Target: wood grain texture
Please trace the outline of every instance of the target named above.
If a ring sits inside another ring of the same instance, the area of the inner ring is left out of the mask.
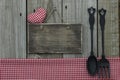
[[[53,5],[54,2],[54,6],[56,6],[56,7],[59,12],[59,14],[60,12],[62,17],[63,15],[63,19],[65,23],[81,23],[83,24],[82,28],[83,26],[82,41],[83,41],[82,44],[82,54],[63,54],[64,59],[65,58],[67,58],[74,57],[72,58],[79,57],[86,57],[90,55],[88,55],[90,52],[90,34],[89,36],[90,31],[89,29],[88,14],[87,9],[92,6],[96,8],[96,0],[89,0],[91,1],[85,0],[74,0],[76,1],[71,0],[52,0],[51,2],[53,1],[53,3],[50,3],[48,6],[49,6],[48,9],[49,7],[48,11],[50,10]],[[33,10],[33,6],[32,8],[31,4],[34,5],[32,4],[36,5],[36,2],[29,1],[29,5],[28,3],[29,9],[28,7],[29,11],[28,9],[29,13],[30,11],[32,12]],[[97,52],[96,49],[96,28],[95,26],[94,37],[94,49],[95,53]],[[53,19],[53,17],[57,17],[55,16],[51,17],[49,20],[51,21],[47,21],[49,22],[47,23],[54,22]],[[39,0],[41,1],[43,0]],[[39,5],[40,7],[40,4]]]
[[[106,18],[105,33],[105,52],[106,56],[110,56],[114,57],[115,56],[119,56],[119,21],[118,23],[119,19],[118,15],[119,17],[118,12],[118,1],[120,0],[108,0],[110,1],[106,0],[99,0],[99,9],[103,8],[107,10]],[[101,47],[101,30],[99,25],[99,55],[101,55],[101,50],[102,52]]]
[[[62,9],[61,4],[61,0],[49,0],[49,2],[47,6],[47,17],[45,17],[49,19],[45,22],[52,23],[61,23],[62,19],[61,9],[62,11],[61,7]]]
[[[82,31],[83,29],[82,34],[82,38],[81,36],[82,40],[82,54],[63,54],[64,59],[65,58],[68,58],[73,57],[71,58],[80,57],[85,57],[89,56],[90,52],[90,45],[91,47],[90,40],[90,33],[89,24],[88,20],[89,18],[88,14],[87,9],[93,6],[95,9],[96,7],[96,0],[88,0],[90,1],[86,0],[74,0],[76,1],[70,0],[64,0],[64,1],[63,5],[64,3],[63,9],[64,7],[63,12],[64,16],[64,20],[69,23],[81,23],[83,28]],[[96,38],[96,25],[95,23],[94,30],[94,49],[95,55],[97,51],[96,50],[96,45],[97,47],[96,43],[97,45]],[[67,6],[67,9],[65,9],[65,6]]]
[[[53,4],[54,2],[54,4],[63,18],[64,22],[67,23],[81,23],[83,28],[82,39],[82,54],[63,54],[63,58],[69,58],[74,57],[72,58],[81,57],[88,57],[90,53],[90,45],[91,47],[90,38],[90,32],[88,18],[89,18],[88,14],[87,9],[92,6],[95,8],[96,8],[96,0],[52,0],[53,2],[52,4],[49,4],[48,11],[53,8]],[[118,56],[119,54],[119,35],[118,18],[118,1],[120,0],[99,0],[99,9],[103,7],[103,8],[107,9],[106,23],[105,40],[105,52],[107,56]],[[98,51],[99,53],[97,53],[97,23],[95,20],[94,33],[94,51],[95,55],[99,54],[100,57],[101,53],[101,32],[99,28],[99,44],[98,42],[99,51]],[[43,0],[36,1],[38,0],[33,1],[29,0],[28,3],[29,1],[28,7],[29,5],[29,12],[32,12],[34,8],[38,8],[37,7],[42,5],[38,4],[39,2],[43,4]],[[59,18],[57,17],[56,13],[52,15],[49,20],[48,23],[51,23],[56,22],[56,23],[60,22]],[[96,19],[96,14],[95,17]],[[56,18],[57,20],[54,19]],[[47,0],[46,1],[47,3]],[[100,29],[100,26],[99,27]]]
[[[26,22],[26,14],[26,1],[24,0],[0,0],[0,13],[1,11],[0,18],[0,58],[25,58],[26,54]],[[42,7],[48,10],[48,14],[55,6],[58,12],[57,14],[55,11],[55,13],[51,15],[50,20],[49,18],[48,23],[61,23],[61,20],[58,14],[59,12],[60,16],[63,16],[64,22],[69,23],[82,23],[83,30],[82,37],[82,54],[50,54],[41,54],[40,56],[41,58],[60,57],[68,58],[73,57],[85,57],[89,56],[90,50],[90,37],[89,33],[90,33],[89,27],[88,16],[87,8],[91,7],[92,6],[96,8],[96,0],[28,0],[28,14],[33,12],[36,8]],[[118,1],[120,0],[99,0],[99,9],[103,7],[103,8],[107,9],[106,21],[105,40],[105,52],[107,56],[118,56],[119,54],[119,34],[118,9]],[[96,43],[97,45],[96,34],[96,25],[95,23],[94,36],[94,50],[95,54],[97,54]],[[99,28],[99,57],[101,54],[101,32]],[[47,56],[49,57],[44,57]]]
[[[26,13],[25,2],[26,4],[25,0],[18,0],[20,1],[12,0],[0,0],[0,13],[1,11],[0,18],[0,58],[25,58],[26,56],[26,24],[25,26],[26,22],[26,18],[25,20]],[[20,17],[20,12],[23,15],[21,16]]]
[[[29,25],[29,53],[79,53],[80,55],[81,51],[81,24],[57,24],[53,25],[55,24],[51,25],[53,24],[47,25],[45,27],[45,23],[43,27],[43,25]]]
[[[57,58],[55,59],[59,58],[63,58],[63,54],[59,53],[60,54],[52,53],[43,54],[45,53],[41,54],[37,53],[39,54],[35,53],[32,53],[34,54],[28,54],[28,57],[26,58],[31,59],[48,59]]]
[[[119,1],[119,5],[118,3],[119,9],[118,7],[119,15],[119,58],[120,56],[120,0]]]
[[[35,1],[31,0],[28,0],[28,14],[29,14],[33,12],[34,12],[34,10],[41,7],[46,9],[47,11],[47,18],[50,14],[49,20],[48,18],[47,22],[52,23],[61,23],[61,0],[33,0]],[[56,8],[55,12],[54,10],[53,12],[54,8]]]

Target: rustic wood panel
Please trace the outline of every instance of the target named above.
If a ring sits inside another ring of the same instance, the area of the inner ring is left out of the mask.
[[[37,1],[39,0],[28,0],[27,3],[28,1],[28,6],[27,4],[28,10],[28,14],[34,12],[34,9],[36,9],[38,5],[37,6]]]
[[[89,8],[89,7],[93,6],[94,8],[96,8],[96,0],[75,0],[75,1],[74,0],[53,0],[54,5],[56,6],[57,3],[57,8],[60,14],[61,13],[61,16],[63,16],[64,22],[66,22],[66,23],[82,23],[83,25],[82,27],[83,27],[83,33],[82,33],[82,54],[63,54],[63,56],[64,58],[70,58],[70,57],[74,57],[75,58],[75,57],[86,57],[89,56],[89,53],[90,53],[90,46],[92,45],[90,44],[90,34],[89,33],[90,33],[90,29],[89,29],[89,22],[88,22],[88,18],[90,17],[88,16],[87,8]],[[107,19],[107,23],[106,23],[106,31],[105,31],[105,51],[107,53],[107,57],[109,54],[110,56],[118,56],[119,53],[119,34],[118,34],[118,31],[119,29],[118,29],[118,2],[119,0],[99,0],[99,9],[103,7],[106,8],[108,11],[107,11],[107,16],[106,19]],[[94,25],[95,29],[94,29],[94,51],[96,56],[98,54],[101,55],[101,34],[100,34],[100,29],[99,29],[99,32],[98,32],[99,33],[99,39],[98,40],[99,40],[99,43],[98,46],[99,46],[99,51],[98,51],[99,53],[97,53],[97,24],[96,24],[97,22],[95,22],[95,26]],[[33,2],[29,0],[29,2],[30,4],[27,5],[31,7],[29,8],[29,13],[31,11],[32,12],[34,8],[37,8],[37,6],[40,6],[40,4],[37,4],[37,2],[34,2],[34,1]],[[54,15],[50,18],[48,22],[57,22],[57,21],[53,21],[54,18],[53,19]],[[51,7],[53,6],[53,4],[51,4],[49,5],[50,7],[47,8],[50,8],[50,9],[48,9],[48,11],[51,9]],[[34,3],[34,5],[32,4],[32,6],[30,5],[31,3]],[[39,0],[39,2],[43,0]],[[32,6],[36,6],[36,7],[32,7]],[[36,6],[36,4],[38,5]],[[61,53],[60,55],[62,55]],[[58,2],[59,2],[59,3]],[[96,16],[96,15],[95,16]],[[59,22],[59,21],[58,21]],[[100,27],[99,28],[100,28]]]
[[[48,10],[47,11],[49,14],[50,12],[53,8],[54,7],[56,7],[57,10],[60,14],[61,16],[61,0],[28,0],[28,14],[32,13],[33,12],[35,11],[33,10],[39,7],[42,7]],[[33,56],[38,56],[40,58],[51,58],[52,57],[56,58],[60,58],[64,55],[62,54],[53,54],[49,53],[51,54],[47,53],[49,54],[28,54],[28,59],[29,57],[32,58],[36,58]],[[51,23],[49,22],[53,23],[54,22],[59,23],[60,21],[60,19],[58,19],[59,17],[55,11],[54,14],[51,15],[47,22]],[[48,13],[47,16],[49,15]],[[28,37],[29,39],[29,36]],[[46,56],[48,57],[45,57]]]
[[[49,3],[49,0],[33,0],[35,1],[31,0],[30,1],[28,0],[28,6],[27,4],[28,8],[28,14],[34,12],[34,10],[40,7],[42,7],[46,9],[49,8],[51,6],[51,3]],[[52,0],[50,0],[50,1],[51,1]],[[48,6],[49,6],[49,7],[48,7]]]
[[[63,4],[62,2],[63,6],[62,9],[63,7],[63,19],[65,22],[66,23],[81,23],[81,19],[80,19],[82,15],[83,8],[82,5],[84,0],[63,0]]]
[[[61,0],[49,0],[49,2],[47,6],[47,12],[48,14],[47,14],[48,21],[45,21],[49,23],[61,23],[62,22],[62,14],[61,14],[62,9],[61,9],[63,7],[61,6]],[[54,11],[53,11],[54,10]],[[52,11],[53,11],[53,12]]]
[[[105,34],[105,54],[108,56],[119,56],[119,24],[118,20],[119,22],[118,11],[118,1],[120,0],[99,0],[99,9],[104,8],[107,10],[106,19]],[[99,27],[99,53],[101,56],[101,50],[102,52],[101,47],[101,34],[100,25]]]
[[[29,53],[79,53],[80,55],[81,51],[81,24],[45,24],[41,25],[29,25],[29,32],[30,30],[29,35]]]
[[[39,54],[35,53],[32,53],[34,54],[28,54],[28,57],[26,58],[30,59],[34,58],[35,59],[44,59],[45,57],[45,59],[58,58],[63,58],[62,54],[50,53],[43,54],[45,53],[41,54],[37,53]]]
[[[26,37],[25,16],[26,12],[25,5],[26,4],[25,0],[18,0],[20,1],[12,0],[0,0],[0,13],[1,11],[0,18],[1,22],[0,23],[0,45],[3,45],[1,46],[0,47],[0,57],[3,58],[24,58],[26,55]],[[70,0],[28,0],[28,13],[35,11],[33,10],[39,7],[43,7],[49,10],[47,11],[49,11],[54,7],[56,7],[61,16],[63,16],[65,22],[70,23],[82,23],[83,25],[83,31],[82,42],[83,40],[82,47],[82,54],[64,54],[63,56],[64,58],[73,57],[87,57],[90,51],[90,37],[89,33],[90,33],[89,27],[88,18],[87,8],[92,6],[96,8],[96,0],[74,0],[76,1]],[[99,0],[99,9],[102,8],[102,7],[107,9],[107,14],[106,18],[107,20],[106,24],[105,39],[105,51],[107,56],[118,56],[119,54],[119,29],[118,24],[119,26],[118,19],[118,1],[120,0]],[[56,12],[50,17],[51,18],[47,21],[50,23],[58,23],[62,21],[60,19]],[[96,43],[97,45],[96,38],[96,25],[95,23],[94,40],[94,48],[95,54],[97,54]],[[99,31],[99,55],[101,55],[101,39],[100,28]],[[49,54],[44,54],[40,56],[45,58],[45,55],[51,57]],[[58,57],[56,56],[62,57],[62,54],[57,54],[55,56]],[[20,12],[23,15],[21,16],[20,17]],[[53,55],[54,57],[54,53],[50,55]],[[48,4],[49,2],[49,6]]]
[[[12,0],[0,0],[0,13],[1,11],[0,18],[0,58],[25,58],[26,56],[26,24],[25,26],[26,22],[26,18],[25,15],[26,17],[25,2],[26,4],[25,0],[18,0],[20,1]],[[20,13],[22,13],[22,16],[20,16]]]
[[[64,0],[63,7],[64,9],[63,10],[64,20],[69,23],[81,23],[83,28],[82,31],[83,29],[82,38],[82,54],[63,54],[64,59],[65,58],[74,57],[72,58],[77,57],[85,57],[89,56],[90,50],[90,45],[91,47],[90,40],[90,33],[89,24],[88,20],[89,18],[87,10],[89,8],[92,6],[95,8],[96,8],[96,0],[88,0],[90,1],[86,0],[74,0],[76,1],[70,0]],[[97,45],[96,38],[96,25],[95,23],[94,34],[94,49],[95,55],[97,54],[96,47],[97,49],[96,45],[97,47],[96,43]],[[67,5],[67,9],[65,8]]]
[[[47,22],[49,22],[49,23],[61,23],[61,0],[34,0],[34,1],[33,0],[28,0],[28,14],[30,14],[31,13],[34,12],[35,9],[39,8],[39,7],[45,8],[47,10],[47,17],[50,15],[50,17],[48,18]],[[56,10],[53,11],[54,8],[56,8]],[[52,11],[53,11],[53,12]]]
[[[120,0],[119,1],[119,7],[118,11],[119,9],[119,15],[118,13],[119,19],[119,51],[120,49]],[[120,56],[120,50],[119,52],[119,58]]]
[[[81,23],[83,24],[82,28],[83,26],[83,31],[82,35],[85,35],[83,36],[82,37],[82,42],[83,40],[82,45],[82,54],[63,54],[64,59],[65,58],[76,57],[87,57],[90,52],[90,37],[89,32],[90,34],[88,19],[88,15],[87,8],[91,7],[92,6],[96,8],[96,0],[89,0],[91,1],[85,0],[74,0],[76,1],[70,0],[72,1],[66,0],[53,0],[54,5],[56,6],[59,12],[59,14],[60,12],[62,17],[63,15],[63,18],[64,22],[71,23]],[[95,35],[94,40],[94,49],[95,53],[97,52],[96,49],[96,28],[95,26],[94,37]],[[31,7],[27,9],[31,9],[30,10],[28,10],[32,12],[33,10],[33,6],[32,8],[31,3],[32,3],[34,2],[29,1],[30,4],[27,5]],[[53,7],[53,4],[48,5],[51,6],[48,8],[51,8],[52,5]],[[52,18],[51,20],[52,16],[50,19],[51,22],[53,22]],[[36,5],[35,1],[34,4],[35,5]],[[49,10],[51,9],[47,9]],[[39,5],[40,7],[40,4]]]

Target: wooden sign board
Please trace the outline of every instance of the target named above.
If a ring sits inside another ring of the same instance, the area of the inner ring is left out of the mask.
[[[29,24],[28,31],[28,41],[29,53],[81,53],[81,40],[82,42],[81,35],[81,24],[43,24],[37,25]]]

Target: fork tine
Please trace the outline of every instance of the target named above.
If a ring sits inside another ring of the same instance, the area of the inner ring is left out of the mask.
[[[105,74],[104,67],[102,67],[102,78],[105,78]]]
[[[105,77],[103,78],[108,78],[107,73],[107,67],[105,65],[104,69]]]
[[[101,69],[99,65],[98,70],[98,79],[100,79]]]
[[[108,74],[108,78],[110,78],[110,67],[108,65],[107,70]]]

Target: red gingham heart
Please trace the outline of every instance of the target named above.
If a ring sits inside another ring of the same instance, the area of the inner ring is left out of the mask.
[[[28,15],[28,22],[31,23],[42,23],[44,20],[46,16],[46,10],[42,8],[38,8],[40,9],[37,9],[35,13],[32,13]]]
[[[34,11],[37,12],[46,12],[46,9],[42,8],[38,8]]]

